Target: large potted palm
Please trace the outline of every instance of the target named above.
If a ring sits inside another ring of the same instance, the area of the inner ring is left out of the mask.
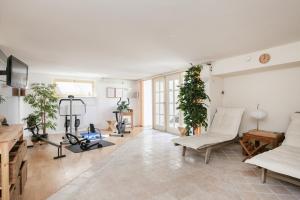
[[[32,84],[31,91],[28,95],[24,97],[24,101],[30,105],[33,108],[34,112],[24,119],[30,124],[27,125],[35,125],[31,123],[38,123],[42,130],[44,136],[46,136],[46,132],[48,128],[51,129],[55,129],[56,125],[55,121],[57,112],[58,104],[57,105],[58,100],[58,96],[56,94],[55,85],[53,84]]]
[[[210,100],[208,96],[205,91],[205,84],[203,80],[201,80],[200,76],[202,68],[202,65],[194,65],[190,64],[192,65],[186,72],[184,79],[184,84],[180,85],[180,89],[178,97],[178,104],[179,104],[178,108],[183,112],[184,118],[185,128],[186,132],[182,131],[187,135],[193,134],[199,135],[201,132],[201,127],[207,128],[208,124],[207,123],[207,106],[206,102]]]

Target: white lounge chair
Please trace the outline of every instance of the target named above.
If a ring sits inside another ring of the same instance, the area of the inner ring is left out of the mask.
[[[281,146],[269,151],[263,153],[249,159],[244,162],[258,166],[262,168],[262,182],[265,183],[266,181],[266,174],[268,170],[281,174],[300,179],[300,120],[300,113],[296,113],[292,115],[290,124],[289,125],[287,131],[285,135],[285,139]],[[285,177],[280,177],[283,178]]]
[[[206,165],[209,161],[211,150],[218,147],[231,143],[237,138],[239,128],[244,110],[243,108],[229,108],[219,107],[214,117],[212,124],[209,129],[206,133],[199,136],[189,136],[177,138],[173,139],[174,144],[183,146],[183,151],[182,155],[185,156],[186,149],[191,148],[198,151],[201,150],[206,149],[205,161]]]

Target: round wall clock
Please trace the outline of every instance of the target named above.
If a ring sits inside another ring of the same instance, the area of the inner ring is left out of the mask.
[[[270,54],[265,53],[261,55],[260,54],[259,61],[261,64],[265,64],[269,62],[271,58]]]

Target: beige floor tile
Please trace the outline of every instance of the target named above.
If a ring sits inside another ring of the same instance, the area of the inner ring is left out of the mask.
[[[213,153],[213,158],[208,165],[204,164],[204,159],[203,154],[192,151],[188,151],[185,157],[181,156],[181,147],[174,146],[171,141],[174,135],[159,132],[151,130],[145,130],[143,133],[128,141],[118,149],[108,158],[102,162],[91,164],[90,169],[86,170],[83,174],[49,198],[50,200],[69,199],[87,199],[91,200],[95,199],[114,200],[124,199],[137,200],[225,200],[253,200],[257,199],[261,200],[295,199],[300,199],[300,188],[290,185],[282,184],[282,182],[268,177],[266,184],[260,184],[260,171],[255,167],[241,162],[242,158],[240,146],[237,144],[230,145]]]

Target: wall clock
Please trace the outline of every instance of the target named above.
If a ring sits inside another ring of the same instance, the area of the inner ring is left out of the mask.
[[[271,58],[270,54],[265,53],[261,55],[260,54],[259,61],[261,64],[265,64],[269,62]]]

